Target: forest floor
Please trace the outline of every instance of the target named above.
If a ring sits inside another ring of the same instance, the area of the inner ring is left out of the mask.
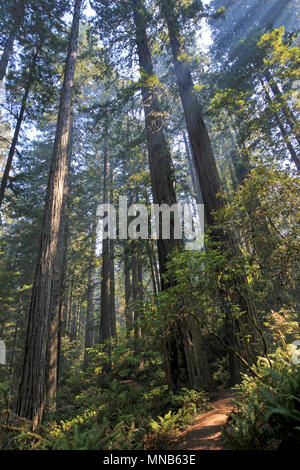
[[[222,441],[221,434],[223,425],[225,424],[229,414],[234,409],[231,399],[233,396],[232,390],[223,390],[219,392],[217,397],[211,402],[213,409],[203,414],[179,436],[173,448],[175,450],[229,450],[230,448]]]

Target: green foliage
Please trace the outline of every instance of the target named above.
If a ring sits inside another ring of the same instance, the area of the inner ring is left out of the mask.
[[[41,448],[56,450],[98,450],[102,449],[111,450],[125,450],[129,449],[138,450],[142,445],[142,439],[139,443],[134,443],[135,437],[135,431],[133,427],[128,428],[123,422],[119,422],[111,431],[108,424],[101,424],[103,425],[89,423],[89,427],[80,427],[80,425],[76,423],[69,432],[60,434],[51,445],[49,441],[41,447]]]
[[[220,385],[227,384],[229,381],[228,361],[226,357],[221,357],[223,358],[216,358],[213,362],[211,368],[214,372],[213,373],[213,378],[216,384]]]
[[[299,239],[299,198],[300,190],[298,177],[291,176],[289,172],[272,168],[267,168],[260,165],[254,170],[228,201],[225,207],[219,214],[219,222],[222,226],[239,234],[239,240],[246,239],[254,246],[250,252],[243,246],[243,254],[248,275],[250,285],[255,293],[258,307],[262,310],[267,311],[272,309],[289,308],[295,309],[299,301],[297,294],[299,286],[299,278],[298,263],[300,250]]]
[[[179,431],[183,429],[192,422],[196,415],[201,413],[208,409],[209,409],[208,401],[206,395],[203,391],[190,390],[183,388],[180,394],[172,396],[173,407],[180,409],[176,412],[171,410],[163,416],[159,416],[156,420],[152,419],[149,423],[150,431],[147,435],[146,440],[146,449],[168,449],[172,444],[178,435]]]
[[[94,397],[94,403],[89,409],[72,419],[48,426],[46,433],[48,437],[47,441],[43,443],[42,448],[53,449],[139,449],[143,448],[152,449],[162,449],[166,443],[170,444],[182,429],[193,420],[195,416],[208,408],[207,398],[204,392],[184,389],[177,395],[170,393],[166,387],[159,387],[145,392],[136,384],[126,384],[122,385],[114,381],[109,388],[102,390],[98,389]],[[157,414],[169,409],[163,418]],[[100,407],[95,403],[96,395],[101,403]],[[91,389],[87,392],[91,395]]]
[[[289,35],[288,37],[284,35],[284,26],[273,30],[262,35],[258,43],[258,47],[263,57],[263,62],[266,67],[276,70],[276,75],[282,79],[290,81],[298,77],[299,73],[300,52],[299,47],[293,47],[292,44],[296,35]]]
[[[291,362],[291,350],[277,349],[275,353],[271,355],[271,367],[264,357],[259,360],[254,370],[261,378],[244,375],[241,385],[236,387],[237,395],[235,400],[236,411],[231,415],[231,419],[224,430],[224,439],[237,449],[257,449],[261,450],[272,449],[300,449],[300,367]]]
[[[170,448],[178,433],[177,426],[177,422],[178,416],[170,410],[164,417],[159,416],[156,420],[150,420],[149,426],[151,430],[146,442],[146,448],[151,450],[162,449],[166,449]]]
[[[0,400],[0,450],[33,450],[43,445],[45,441],[42,429],[38,432],[33,432],[32,427],[32,423],[23,418],[21,418],[7,408],[8,401],[6,399],[4,408]]]
[[[208,397],[203,391],[183,389],[176,394],[168,390],[164,377],[161,358],[154,352],[150,354],[146,352],[141,353],[144,361],[142,369],[140,357],[121,341],[112,348],[110,371],[103,377],[102,373],[103,365],[107,363],[107,358],[100,348],[91,349],[89,369],[84,373],[70,367],[62,377],[57,402],[56,414],[48,414],[48,423],[41,427],[40,434],[46,439],[39,443],[41,449],[127,449],[162,448],[164,442],[171,442],[181,429],[191,422],[195,416],[208,408]],[[155,427],[155,422],[160,423],[160,427]]]
[[[4,163],[27,80],[33,49],[43,41],[33,76],[22,131],[15,153],[0,224],[0,330],[9,351],[9,368],[0,377],[0,447],[14,449],[164,449],[170,447],[179,432],[208,407],[208,398],[201,389],[171,392],[167,385],[163,345],[178,323],[197,325],[190,330],[201,337],[203,350],[193,365],[201,365],[207,358],[209,375],[217,385],[227,385],[229,378],[229,357],[226,348],[228,316],[238,325],[244,314],[241,298],[252,299],[262,329],[252,345],[262,352],[261,342],[265,341],[265,356],[251,369],[255,377],[245,375],[238,392],[237,411],[226,431],[227,439],[238,448],[274,448],[299,445],[299,368],[291,364],[287,344],[298,335],[297,310],[299,306],[299,177],[293,176],[294,168],[287,145],[297,146],[297,114],[292,97],[292,83],[299,75],[299,50],[295,44],[296,34],[290,33],[277,21],[274,29],[265,29],[269,19],[276,19],[277,8],[267,8],[271,1],[213,0],[208,7],[199,0],[166,0],[167,8],[175,7],[182,51],[176,58],[187,64],[195,81],[193,89],[209,118],[209,133],[225,190],[224,206],[215,216],[216,225],[234,236],[242,251],[238,255],[227,245],[211,241],[208,234],[203,252],[175,252],[167,265],[167,278],[174,280],[169,289],[154,296],[158,288],[156,250],[149,242],[115,240],[115,295],[117,307],[117,339],[104,346],[90,347],[88,364],[84,363],[84,333],[88,300],[93,297],[93,327],[100,317],[99,286],[101,275],[99,244],[95,242],[95,214],[103,192],[103,154],[108,151],[112,173],[112,200],[123,194],[148,205],[152,198],[146,139],[141,110],[140,92],[146,87],[155,92],[161,105],[160,117],[166,128],[166,141],[170,144],[178,201],[188,201],[193,191],[181,134],[185,127],[176,84],[165,23],[159,11],[159,2],[141,2],[142,22],[145,22],[155,74],[142,69],[140,81],[136,77],[136,43],[134,35],[132,2],[97,0],[90,2],[95,14],[82,15],[73,96],[72,138],[73,146],[68,207],[65,213],[68,239],[66,251],[60,344],[60,372],[56,406],[47,410],[44,424],[35,434],[30,423],[18,418],[8,409],[16,400],[33,279],[58,107],[70,21],[71,2],[64,0],[25,2],[24,24],[17,33],[6,79],[7,101],[1,114],[0,174]],[[11,27],[13,1],[0,0],[0,37],[2,50]],[[202,52],[200,22],[205,17],[211,17],[214,57]],[[124,298],[124,260],[129,260],[129,309]],[[143,282],[134,283],[132,267],[138,258],[143,270]],[[130,331],[124,329],[124,312],[139,319]],[[250,335],[242,330],[237,333],[242,345],[249,343]],[[134,300],[136,287],[141,287],[142,299]],[[235,288],[240,273],[247,282]],[[140,328],[142,339],[133,336]],[[286,136],[277,125],[279,118]]]
[[[205,311],[208,318],[211,312],[217,312],[218,306],[215,302],[217,294],[218,283],[222,279],[215,274],[217,269],[221,273],[226,267],[226,259],[216,246],[215,248],[208,251],[196,252],[189,252],[189,251],[173,253],[172,259],[167,264],[168,271],[176,281],[167,291],[160,293],[159,297],[158,314],[163,325],[164,333],[168,327],[176,318],[181,317],[195,316],[202,323],[203,317],[201,314]],[[189,296],[185,296],[188,288]]]
[[[0,401],[2,400],[4,396],[7,392],[9,389],[9,381],[7,380],[1,380],[0,383]]]

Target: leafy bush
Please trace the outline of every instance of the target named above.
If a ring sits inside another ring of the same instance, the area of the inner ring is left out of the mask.
[[[148,357],[147,353],[143,351],[143,369],[140,368],[140,358],[129,348],[120,344],[112,350],[110,369],[104,377],[101,371],[104,359],[100,349],[91,351],[91,357],[88,370],[83,372],[69,372],[62,377],[57,402],[57,408],[54,415],[47,414],[48,420],[41,433],[47,438],[39,447],[45,449],[76,449],[80,450],[103,449],[124,449],[161,448],[173,440],[179,430],[191,422],[195,415],[207,408],[207,396],[203,391],[183,389],[176,394],[170,391],[165,383],[161,356],[155,353]]]
[[[121,450],[132,449],[137,450],[142,447],[143,438],[139,442],[135,442],[136,435],[133,427],[129,427],[121,421],[112,430],[107,422],[101,425],[94,423],[92,427],[88,428],[82,427],[77,422],[70,431],[64,433],[62,432],[52,444],[48,441],[44,447],[45,449],[62,450],[98,450],[103,449],[112,450]]]
[[[150,428],[150,432],[147,437],[146,444],[146,449],[157,450],[165,450],[170,448],[178,433],[177,423],[178,415],[174,413],[170,410],[164,417],[159,416],[156,420],[151,420],[149,424]]]
[[[278,348],[274,354],[270,355],[271,365],[265,358],[261,358],[253,369],[257,377],[250,377],[244,373],[242,384],[236,387],[237,395],[235,402],[237,410],[233,412],[227,425],[224,430],[223,435],[226,441],[230,443],[235,449],[257,449],[261,450],[272,449],[300,449],[300,367],[291,362],[291,351]]]
[[[156,420],[152,419],[149,423],[150,432],[147,435],[145,448],[155,450],[160,449],[164,450],[171,447],[179,432],[192,422],[196,415],[210,408],[209,407],[206,393],[202,391],[190,390],[183,388],[179,394],[170,394],[170,401],[169,406],[178,411],[176,412],[171,409],[163,417],[159,416]]]
[[[116,381],[112,381],[109,388],[98,390],[98,397],[101,403],[84,410],[79,414],[71,419],[50,424],[43,429],[43,435],[47,436],[47,440],[42,442],[40,448],[45,449],[72,450],[113,449],[117,450],[128,449],[162,449],[170,446],[180,430],[192,421],[196,415],[208,408],[208,402],[206,394],[202,391],[183,389],[177,394],[171,393],[165,385],[146,391],[134,384],[121,384]]]

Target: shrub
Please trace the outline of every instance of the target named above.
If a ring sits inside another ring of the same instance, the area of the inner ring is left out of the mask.
[[[261,358],[253,369],[257,376],[252,378],[244,374],[242,383],[236,387],[237,395],[235,402],[237,410],[230,417],[231,421],[225,428],[223,433],[224,439],[237,449],[257,449],[261,450],[272,449],[300,449],[300,367],[291,362],[291,351],[278,348],[274,354],[270,355],[271,365],[265,358]]]

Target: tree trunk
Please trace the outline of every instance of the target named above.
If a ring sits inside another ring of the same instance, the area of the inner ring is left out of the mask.
[[[112,337],[116,337],[116,317],[115,294],[115,280],[114,261],[115,251],[114,244],[114,240],[109,240],[109,256],[110,266],[109,270],[110,280],[110,297],[109,301],[110,321],[111,335]]]
[[[291,156],[291,158],[296,167],[298,172],[300,172],[300,159],[294,148],[294,147],[291,142],[286,130],[279,116],[278,112],[275,110],[273,111],[272,111],[275,118],[276,123],[279,129],[283,139],[289,152]],[[265,84],[263,80],[261,78],[261,83],[264,91],[267,102],[269,106],[272,106],[272,100],[269,94]],[[279,89],[278,92],[280,93]]]
[[[183,42],[180,36],[180,28],[178,19],[175,12],[174,0],[161,0],[161,9],[167,23],[175,73],[185,117],[191,147],[203,199],[206,223],[211,229],[213,239],[224,243],[231,248],[233,255],[237,254],[239,250],[233,235],[225,233],[221,228],[215,228],[214,212],[223,206],[223,199],[217,195],[221,193],[221,185],[213,152],[208,133],[203,118],[200,104],[194,92],[194,87],[191,72],[188,63],[185,59],[186,55]],[[251,300],[248,296],[247,283],[246,275],[240,274],[220,291],[220,296],[222,300],[223,309],[231,319],[230,304],[232,302],[240,306],[241,311],[245,312],[252,317],[255,311]],[[230,336],[230,339],[234,339],[234,344],[236,348],[240,348],[238,337],[238,330],[234,330]],[[244,328],[243,321],[241,321],[238,328]],[[250,356],[252,360],[254,356],[250,350]],[[238,380],[237,375],[231,380]],[[233,290],[233,292],[229,297],[229,292]],[[231,301],[227,302],[230,297]],[[249,349],[246,344],[245,348]]]
[[[102,269],[101,292],[101,305],[100,328],[100,343],[105,343],[107,339],[111,337],[110,301],[111,292],[110,277],[110,241],[108,237],[102,240]],[[103,183],[103,202],[105,205],[108,201],[108,173],[109,169],[108,152],[105,145],[104,154],[104,160]]]
[[[238,135],[235,129],[235,122],[231,114],[229,112],[226,117],[229,121],[229,129],[233,148],[231,154],[231,158],[234,168],[237,181],[242,186],[244,179],[248,177],[251,171],[251,164],[248,151],[246,147],[245,142],[239,143]]]
[[[36,63],[40,48],[37,48],[32,61],[29,72],[28,77],[21,104],[21,106],[16,125],[13,137],[5,167],[4,172],[2,178],[0,189],[0,208],[1,208],[5,193],[14,155],[16,146],[17,146],[21,125],[23,121],[24,115],[26,109],[26,105],[28,97],[32,83]]]
[[[73,145],[73,103],[71,107],[70,130],[67,148],[67,168],[68,172],[66,180],[66,184],[62,209],[62,218],[65,219],[65,223],[61,227],[62,231],[59,238],[63,240],[60,245],[61,271],[60,275],[61,279],[61,283],[59,287],[59,293],[60,299],[58,311],[54,312],[51,323],[51,329],[53,332],[53,336],[50,335],[49,348],[49,373],[48,377],[49,387],[48,394],[49,400],[53,400],[53,408],[55,405],[56,391],[58,384],[61,362],[61,341],[63,322],[63,305],[65,286],[65,282],[67,266],[67,257],[69,234],[69,218],[68,211],[70,203],[69,195],[70,187],[70,176]],[[56,325],[58,325],[58,332],[56,335]]]
[[[186,152],[188,163],[189,168],[192,180],[192,184],[195,195],[196,203],[199,204],[203,204],[203,200],[200,186],[199,181],[196,174],[196,170],[194,165],[194,161],[192,157],[188,140],[185,132],[183,132],[183,136]]]
[[[77,330],[77,322],[79,306],[79,300],[74,300],[74,301],[72,304],[71,318],[70,331],[70,341],[74,341],[76,340]]]
[[[172,52],[174,68],[184,113],[195,166],[200,186],[203,199],[206,221],[208,225],[213,226],[213,212],[221,207],[222,204],[221,199],[216,196],[221,190],[220,182],[214,157],[208,133],[203,118],[200,104],[193,90],[194,86],[190,69],[184,58],[185,56],[183,45],[180,39],[180,30],[178,20],[175,13],[174,4],[173,0],[161,0],[161,9],[167,23],[169,34],[170,47]]]
[[[152,252],[152,246],[150,246],[149,240],[147,243],[147,251],[149,260],[151,276],[153,288],[153,292],[154,296],[156,296],[158,292],[158,288],[156,282],[154,267]]]
[[[135,27],[135,37],[139,62],[143,105],[145,117],[145,124],[152,191],[154,204],[166,204],[170,207],[177,202],[174,185],[174,178],[170,153],[165,138],[163,128],[163,124],[157,95],[154,84],[156,80],[146,32],[146,25],[144,13],[144,3],[140,0],[132,0],[133,12]],[[166,357],[166,367],[169,384],[172,389],[179,389],[185,386],[195,386],[194,377],[190,373],[189,363],[192,356],[188,357],[189,351],[185,348],[187,337],[187,322],[183,319],[172,322],[170,333],[165,341]],[[157,240],[162,291],[166,289],[174,283],[173,278],[165,279],[163,276],[166,271],[166,263],[174,248],[182,247],[182,240],[176,240],[174,236],[174,220],[171,226],[171,235],[169,239],[163,239],[159,233]],[[194,344],[193,349],[199,348],[199,344]]]
[[[109,307],[110,315],[110,322],[111,336],[116,338],[116,317],[115,294],[115,267],[114,263],[115,253],[115,249],[114,240],[109,240],[109,263],[110,289]],[[113,179],[113,165],[111,162],[110,167],[110,187],[109,191],[110,197],[110,204],[114,205],[113,204],[114,200]]]
[[[60,289],[62,272],[61,267],[61,246],[63,242],[64,224],[64,206],[68,167],[67,158],[67,150],[70,128],[73,80],[75,67],[80,15],[82,0],[76,0],[69,42],[63,86],[57,122],[53,153],[48,183],[40,245],[33,285],[32,296],[28,322],[22,378],[19,391],[17,407],[17,414],[34,422],[34,429],[42,422],[47,399],[48,388],[49,384],[47,374],[49,362],[49,346],[52,342],[52,338],[57,334],[54,318],[56,318],[60,299]]]
[[[296,116],[295,116],[282,96],[282,94],[276,82],[271,73],[267,68],[265,71],[265,77],[267,81],[267,82],[271,89],[274,96],[280,100],[283,100],[281,101],[282,107],[282,111],[285,117],[286,121],[294,135],[297,141],[299,146],[300,146],[300,138],[299,134],[297,134],[295,130],[295,126],[297,122],[297,120]]]
[[[88,354],[87,349],[93,347],[94,343],[94,321],[95,301],[94,297],[95,279],[95,264],[96,242],[96,227],[94,227],[91,237],[91,248],[89,266],[88,276],[87,297],[86,319],[85,322],[85,347],[83,368],[86,369],[88,365]]]
[[[152,255],[153,259],[154,272],[155,274],[156,283],[158,291],[159,292],[162,290],[160,278],[159,273],[157,255],[156,256],[155,246],[153,240],[150,240],[151,250]]]
[[[140,261],[140,257],[138,251],[139,250],[138,241],[134,241],[134,254],[132,264],[132,270],[133,274],[132,277],[133,291],[134,313],[134,348],[136,353],[139,353],[140,347],[140,342],[142,337],[141,322],[141,303],[143,296],[142,286],[143,280],[142,266]]]
[[[136,42],[139,61],[141,81],[142,95],[145,117],[145,122],[151,182],[154,204],[161,204],[165,203],[171,206],[177,202],[174,186],[174,178],[170,152],[166,142],[163,130],[164,125],[162,119],[158,99],[155,88],[147,83],[155,76],[146,31],[146,27],[143,14],[144,7],[141,0],[132,0],[136,33]],[[158,250],[161,274],[164,273],[167,260],[169,255],[175,247],[181,246],[181,241],[174,239],[174,232],[171,226],[171,236],[169,240],[163,240],[160,236],[158,239]],[[161,284],[165,284],[164,279]]]
[[[12,52],[15,38],[15,31],[11,31],[8,37],[4,47],[0,62],[0,82],[2,82],[6,74],[6,72],[10,56]]]
[[[131,275],[131,258],[129,252],[129,248],[125,240],[124,249],[124,279],[125,301],[125,316],[126,334],[128,338],[132,327],[132,310],[130,305],[132,292],[130,273]]]
[[[71,335],[71,322],[72,318],[73,300],[74,281],[75,267],[75,263],[73,263],[73,266],[71,278],[70,293],[70,297],[68,305],[67,320],[67,332],[70,337]]]
[[[143,273],[141,261],[139,251],[139,245],[138,241],[135,241],[135,251],[133,259],[133,291],[134,313],[134,350],[136,355],[139,355],[141,353],[142,329],[142,312],[143,290]],[[139,358],[141,359],[140,365],[141,369],[144,365],[143,358]]]
[[[14,18],[12,18],[12,28],[10,32],[6,41],[2,55],[0,61],[0,82],[2,82],[6,74],[6,72],[11,53],[12,53],[14,41],[15,41],[16,34],[18,30],[22,24],[24,19],[24,0],[20,0],[19,2],[15,2],[14,9]]]

